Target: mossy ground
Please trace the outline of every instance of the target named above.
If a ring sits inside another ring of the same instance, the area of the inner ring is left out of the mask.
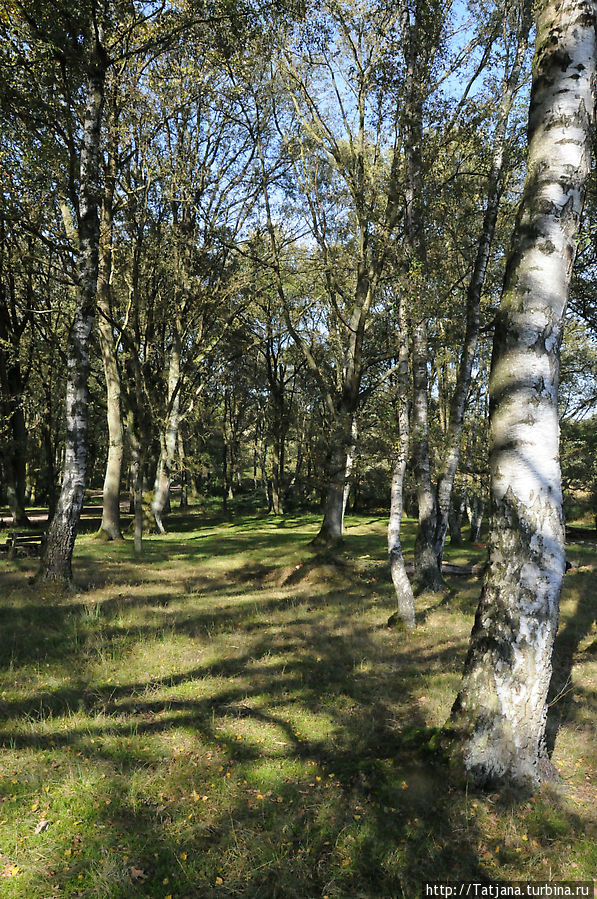
[[[2,676],[0,708],[0,895],[7,897],[257,897],[417,897],[423,880],[584,880],[597,871],[595,769],[596,646],[594,546],[570,547],[569,558],[580,565],[567,573],[556,659],[549,737],[562,782],[532,796],[473,794],[452,778],[430,737],[446,720],[458,686],[480,585],[476,578],[449,577],[450,592],[417,600],[418,626],[413,634],[385,627],[394,605],[385,559],[385,518],[349,518],[345,543],[339,554],[325,556],[308,547],[320,521],[316,517],[256,518],[219,522],[194,515],[171,518],[168,535],[146,539],[143,560],[136,560],[130,540],[116,546],[82,536],[75,551],[76,593],[62,599],[27,584],[36,560],[20,559],[0,562],[0,629]],[[465,546],[446,553],[450,562],[481,560],[484,549]],[[407,549],[413,545],[414,523],[406,523]]]

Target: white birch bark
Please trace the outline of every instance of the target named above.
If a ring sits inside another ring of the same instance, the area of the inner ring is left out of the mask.
[[[136,554],[141,554],[143,550],[144,511],[143,504],[143,482],[141,448],[142,443],[138,433],[138,423],[132,411],[128,413],[128,427],[130,458],[130,470],[133,499],[134,527],[134,550]]]
[[[413,346],[413,432],[412,436],[417,492],[419,520],[415,543],[415,570],[414,579],[415,589],[420,592],[436,592],[441,590],[443,584],[440,570],[434,548],[434,539],[437,512],[434,492],[432,486],[429,444],[428,405],[428,355],[427,328],[425,320],[419,320],[414,327]]]
[[[177,439],[178,458],[181,472],[181,485],[180,508],[185,509],[189,507],[188,493],[191,482],[191,476],[186,464],[186,457],[184,441],[181,425],[179,424]]]
[[[173,341],[168,370],[168,400],[165,427],[161,435],[161,450],[156,473],[154,495],[151,505],[151,510],[154,516],[159,533],[166,533],[162,518],[169,498],[171,478],[176,456],[178,432],[180,421],[180,398],[181,376],[180,366],[181,348],[181,323],[177,320],[174,328]]]
[[[412,15],[405,3],[402,12],[402,24],[404,36],[406,71],[404,122],[405,198],[405,250],[410,266],[409,279],[411,283],[417,318],[413,328],[412,351],[413,398],[413,423],[411,436],[416,479],[419,523],[415,543],[415,582],[417,591],[439,591],[442,586],[441,572],[434,551],[436,512],[435,494],[432,488],[428,433],[428,367],[427,312],[425,308],[426,276],[428,272],[428,265],[424,226],[422,160],[424,88],[421,82],[425,67],[421,27],[416,15]]]
[[[400,342],[398,364],[398,445],[391,480],[390,511],[388,527],[388,555],[391,575],[397,599],[397,611],[389,620],[388,624],[394,623],[395,618],[399,618],[408,628],[415,627],[415,612],[413,591],[405,567],[401,543],[401,523],[403,507],[403,487],[409,452],[410,430],[408,402],[409,370],[408,336],[404,306],[402,298],[399,311],[400,321]]]
[[[356,417],[353,417],[351,428],[351,441],[347,449],[345,475],[345,482],[343,496],[342,526],[344,529],[344,521],[350,490],[352,474],[357,453],[358,429]]]
[[[103,488],[103,508],[99,534],[110,540],[122,540],[120,521],[120,488],[124,438],[121,405],[121,386],[110,317],[110,298],[112,265],[113,211],[113,198],[115,182],[114,162],[111,158],[100,216],[100,245],[97,290],[98,320],[98,332],[106,386],[106,396],[108,435],[108,450]]]
[[[80,188],[78,226],[78,282],[75,313],[67,345],[66,420],[66,440],[62,487],[43,552],[37,579],[67,586],[72,582],[72,557],[85,491],[87,460],[89,344],[95,313],[99,243],[99,221],[98,217],[100,134],[105,82],[105,60],[101,47],[96,47],[97,63],[88,79],[80,164]]]
[[[535,62],[528,131],[529,139],[528,170],[497,320],[490,383],[490,459],[492,516],[489,566],[472,634],[462,685],[451,715],[461,733],[465,768],[476,782],[538,783],[550,773],[544,742],[553,643],[558,623],[559,600],[565,565],[557,403],[560,341],[588,172],[594,123],[595,85],[595,23],[597,4],[592,0],[550,0],[541,4],[538,16]]]

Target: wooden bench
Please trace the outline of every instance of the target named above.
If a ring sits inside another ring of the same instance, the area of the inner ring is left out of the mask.
[[[19,557],[31,557],[40,556],[46,540],[46,532],[22,532],[10,531],[8,538],[4,545],[0,545],[0,551],[6,554],[9,559],[13,559]]]

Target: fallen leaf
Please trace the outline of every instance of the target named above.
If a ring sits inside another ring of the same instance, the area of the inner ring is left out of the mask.
[[[19,867],[8,862],[4,867],[0,873],[0,876],[7,878],[11,877],[15,877],[21,873]]]
[[[49,826],[49,821],[45,820],[40,820],[42,821],[39,821],[35,828],[34,833],[38,834],[46,830]]]
[[[146,880],[147,876],[144,870],[138,868],[133,865],[129,869],[131,876],[132,880]]]

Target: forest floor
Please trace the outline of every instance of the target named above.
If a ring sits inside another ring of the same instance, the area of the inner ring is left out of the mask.
[[[385,625],[395,606],[385,559],[385,518],[349,517],[345,545],[337,555],[319,555],[307,545],[318,529],[316,516],[222,520],[172,515],[168,535],[146,539],[143,560],[135,559],[131,540],[109,545],[84,534],[77,542],[75,561],[76,591],[64,599],[28,584],[36,559],[0,560],[0,896],[5,897],[221,897],[418,898],[423,881],[583,881],[597,872],[596,717],[597,651],[595,545],[571,545],[556,655],[549,728],[550,745],[561,780],[532,795],[472,793],[454,780],[430,738],[446,720],[457,691],[481,580],[449,575],[445,594],[418,598],[417,630],[408,634]],[[483,546],[448,549],[446,559],[459,565],[484,560]],[[405,524],[407,549],[412,549],[414,522]]]

